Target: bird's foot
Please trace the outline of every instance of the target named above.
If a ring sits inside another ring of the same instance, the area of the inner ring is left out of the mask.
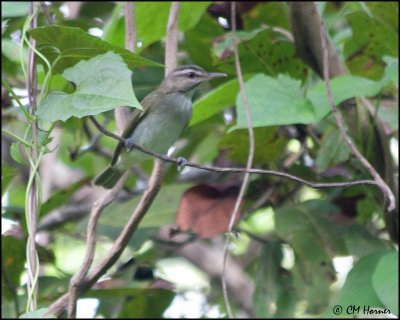
[[[125,146],[128,151],[129,152],[135,144],[133,139],[131,138],[127,138],[125,142]]]
[[[179,172],[181,170],[187,165],[188,161],[183,157],[178,157],[177,162]]]

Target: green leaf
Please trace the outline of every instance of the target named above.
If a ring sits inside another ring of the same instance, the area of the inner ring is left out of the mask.
[[[24,270],[24,265],[26,261],[26,241],[16,239],[10,236],[2,236],[1,247],[2,245],[2,290],[6,299],[14,300],[14,295],[12,291],[16,292],[20,285],[20,278]]]
[[[254,156],[254,163],[265,165],[274,162],[277,158],[281,156],[288,141],[283,136],[277,134],[277,127],[262,127],[254,129],[254,141],[255,145]],[[229,159],[241,164],[245,164],[247,161],[249,146],[248,129],[239,129],[224,135],[219,144],[219,149],[227,149]]]
[[[18,163],[24,166],[27,166],[27,164],[25,160],[20,151],[20,144],[18,143],[12,143],[10,149],[10,153],[12,158]]]
[[[292,275],[285,269],[280,266],[283,257],[280,245],[278,241],[274,241],[265,244],[262,250],[260,258],[258,262],[258,267],[255,282],[257,285],[253,298],[256,316],[262,318],[269,318],[273,316],[281,318],[290,318],[294,316],[295,302],[295,293],[292,287],[293,283]]]
[[[279,73],[287,74],[296,79],[305,79],[308,70],[305,64],[296,56],[294,44],[286,39],[282,40],[282,36],[269,29],[262,28],[249,31],[241,31],[238,35],[239,39],[244,40],[238,45],[238,49],[243,73],[256,73],[261,72],[276,77]],[[213,41],[214,53],[214,65],[220,70],[232,75],[236,74],[232,48],[231,50],[232,34],[228,33],[223,37],[219,37]]]
[[[320,173],[326,171],[328,168],[345,161],[349,159],[350,154],[350,150],[346,143],[343,140],[338,130],[335,128],[330,130],[326,130],[323,135],[321,142],[321,146],[318,151],[316,160],[317,172]]]
[[[380,259],[372,276],[372,284],[374,289],[380,300],[386,308],[390,310],[393,315],[398,315],[398,311],[399,301],[398,297],[399,287],[398,276],[399,272],[398,253],[394,251],[385,255]]]
[[[376,2],[365,2],[365,3],[372,14],[374,18],[378,19],[384,24],[390,27],[394,31],[398,30],[399,20],[399,3],[395,1],[391,2],[385,2],[385,5],[384,5],[378,1]]]
[[[379,299],[373,287],[372,278],[377,265],[383,256],[387,254],[387,251],[379,251],[361,258],[354,266],[348,275],[341,291],[338,300],[335,304],[343,306],[355,305],[356,306],[368,306],[372,308],[383,308],[385,307]]]
[[[1,182],[2,192],[5,193],[7,188],[9,184],[12,180],[18,173],[16,168],[8,166],[3,162],[2,166],[1,167]]]
[[[189,53],[190,59],[193,63],[203,67],[206,70],[211,70],[216,69],[212,62],[212,55],[210,45],[216,37],[220,36],[224,34],[223,28],[219,25],[217,21],[208,14],[203,14],[198,24],[193,28],[185,32],[185,40],[183,44],[185,49]]]
[[[86,183],[88,182],[88,178],[84,178],[67,187],[67,188],[60,190],[51,196],[41,207],[40,213],[40,217],[44,216],[51,211],[58,207],[62,206],[72,195],[72,194]]]
[[[290,30],[289,13],[289,8],[287,3],[283,2],[271,2],[263,3],[261,2],[252,9],[244,13],[243,18],[246,31],[247,30],[255,29],[256,28],[263,24],[273,27],[279,27]]]
[[[135,14],[136,22],[137,40],[143,43],[141,49],[165,37],[166,31],[171,2],[137,2],[135,5]],[[185,31],[195,26],[211,2],[183,2],[180,9],[178,25],[179,31]]]
[[[394,84],[398,84],[399,82],[399,74],[398,69],[399,71],[399,65],[398,58],[394,58],[389,56],[382,57],[386,64],[385,73],[385,79],[386,79]]]
[[[79,61],[89,59],[109,51],[113,51],[121,56],[130,69],[132,69],[143,66],[154,66],[161,67],[162,65],[144,58],[125,49],[119,46],[113,45],[87,33],[81,29],[61,26],[51,26],[47,27],[39,27],[29,31],[30,35],[37,41],[37,47],[46,57],[52,63],[60,57],[52,72],[60,73],[64,70],[74,65]]]
[[[346,100],[353,97],[363,97],[361,96],[372,97],[379,93],[385,85],[384,81],[375,82],[366,78],[355,76],[339,76],[330,80],[330,85],[334,103],[337,105]],[[314,106],[317,121],[321,120],[326,115],[330,112],[331,109],[327,97],[325,84],[322,80],[308,92],[307,96],[311,101]]]
[[[344,54],[347,60],[347,65],[352,73],[368,77],[374,79],[379,79],[383,76],[384,64],[382,60],[383,56],[388,55],[398,57],[398,36],[396,30],[386,24],[363,12],[356,12],[346,15],[352,30],[352,37],[349,38],[344,47]]]
[[[140,223],[137,231],[129,244],[136,249],[140,248],[141,244],[148,239],[150,234],[155,232],[161,226],[174,224],[175,220],[175,216],[178,208],[181,196],[191,185],[187,184],[177,184],[173,185],[169,185],[162,188],[143,219]],[[105,209],[97,224],[98,234],[104,235],[114,240],[119,235],[140,199],[136,196],[135,198],[124,203],[113,203]],[[86,228],[86,224],[82,227]]]
[[[37,114],[42,121],[49,122],[60,120],[64,121],[73,116],[80,118],[89,115],[95,115],[115,108],[121,106],[129,106],[142,109],[134,94],[131,84],[131,73],[120,56],[112,52],[109,52],[86,61],[81,61],[76,65],[64,71],[63,76],[68,80],[74,83],[77,87],[75,92],[71,94],[67,94],[62,92],[51,93],[46,99],[43,104],[38,107]]]
[[[193,105],[193,116],[189,125],[190,126],[197,124],[211,117],[215,114],[221,111],[226,108],[234,105],[237,92],[239,91],[239,87],[237,79],[233,79],[227,82],[226,82],[203,96],[196,101]]]
[[[373,236],[366,228],[361,226],[357,224],[354,224],[349,226],[346,230],[344,238],[346,246],[349,252],[349,254],[358,257],[362,257],[373,253],[379,251],[383,251],[392,249],[390,243]]]
[[[330,290],[330,286],[335,279],[335,271],[331,260],[329,260],[324,263],[317,263],[306,260],[295,254],[295,264],[292,271],[294,280],[294,285],[300,299],[307,302],[307,306],[306,313],[315,314],[319,314],[328,307],[331,295]]]
[[[163,187],[142,221],[139,228],[161,227],[160,226],[174,223],[175,215],[179,205],[180,195],[187,190],[190,185],[186,184],[177,184],[173,185],[170,185]],[[112,226],[122,228],[125,226],[125,222],[131,215],[133,208],[135,208],[140,199],[136,198],[121,204],[122,203],[115,204],[113,203],[105,209],[99,221],[99,224],[104,224],[108,226]],[[119,219],[115,219],[115,214],[118,214]]]
[[[134,295],[135,299],[126,299],[118,315],[118,318],[154,318],[152,319],[162,318],[164,311],[167,309],[175,295],[174,291],[159,289],[143,289],[138,292]]]
[[[139,288],[131,283],[129,286],[125,285],[126,286],[107,289],[92,289],[86,293],[86,297],[91,297],[107,301],[111,299],[123,298],[121,305],[118,309],[119,311],[118,318],[161,318],[164,311],[170,304],[175,294],[173,291],[154,288]]]
[[[297,123],[309,124],[315,121],[316,117],[313,107],[309,100],[305,99],[300,87],[301,82],[280,74],[276,79],[262,74],[258,74],[249,80],[245,82],[245,88],[247,96],[251,115],[251,119],[253,127],[259,127],[277,125],[283,125]],[[244,106],[239,92],[236,99],[237,109],[237,124],[235,129],[242,128],[247,128],[247,125]]]
[[[392,131],[393,132],[397,131],[399,126],[399,120],[398,122],[399,114],[399,108],[396,106],[398,105],[390,106],[381,105],[379,109],[378,110],[377,115],[381,121],[387,122],[387,123],[390,127]]]
[[[277,210],[275,214],[275,219],[276,231],[278,235],[292,246],[296,254],[306,261],[326,264],[334,253],[338,253],[342,254],[346,253],[345,245],[342,236],[341,226],[332,223],[331,216],[339,210],[329,202],[320,200],[312,200],[301,203],[294,208],[286,208]]]

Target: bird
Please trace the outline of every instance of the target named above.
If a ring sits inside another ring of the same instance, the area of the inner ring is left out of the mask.
[[[143,110],[136,109],[132,112],[122,133],[122,137],[133,143],[149,149],[157,153],[166,154],[168,150],[180,136],[189,123],[192,116],[192,100],[194,93],[200,84],[213,79],[227,76],[226,74],[217,72],[207,72],[202,68],[196,65],[190,64],[179,66],[172,70],[165,78],[157,89],[146,96],[141,103]],[[94,179],[94,184],[109,189],[113,188],[125,172],[135,164],[148,158],[149,156],[137,150],[129,150],[124,142],[119,142],[114,152],[110,165]]]

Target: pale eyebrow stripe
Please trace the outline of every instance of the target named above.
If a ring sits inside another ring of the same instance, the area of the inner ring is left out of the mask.
[[[179,70],[174,72],[172,72],[176,75],[183,75],[189,73],[187,72],[192,72],[196,74],[198,76],[202,76],[202,74],[199,70],[195,69],[188,68],[188,69]]]

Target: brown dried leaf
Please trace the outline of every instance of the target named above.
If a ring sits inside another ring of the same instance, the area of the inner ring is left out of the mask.
[[[184,194],[180,203],[176,219],[177,226],[184,230],[190,229],[203,238],[211,238],[227,231],[231,214],[232,214],[238,193],[238,187],[221,187],[202,184],[188,189]],[[239,213],[235,222],[236,223],[240,215]]]

